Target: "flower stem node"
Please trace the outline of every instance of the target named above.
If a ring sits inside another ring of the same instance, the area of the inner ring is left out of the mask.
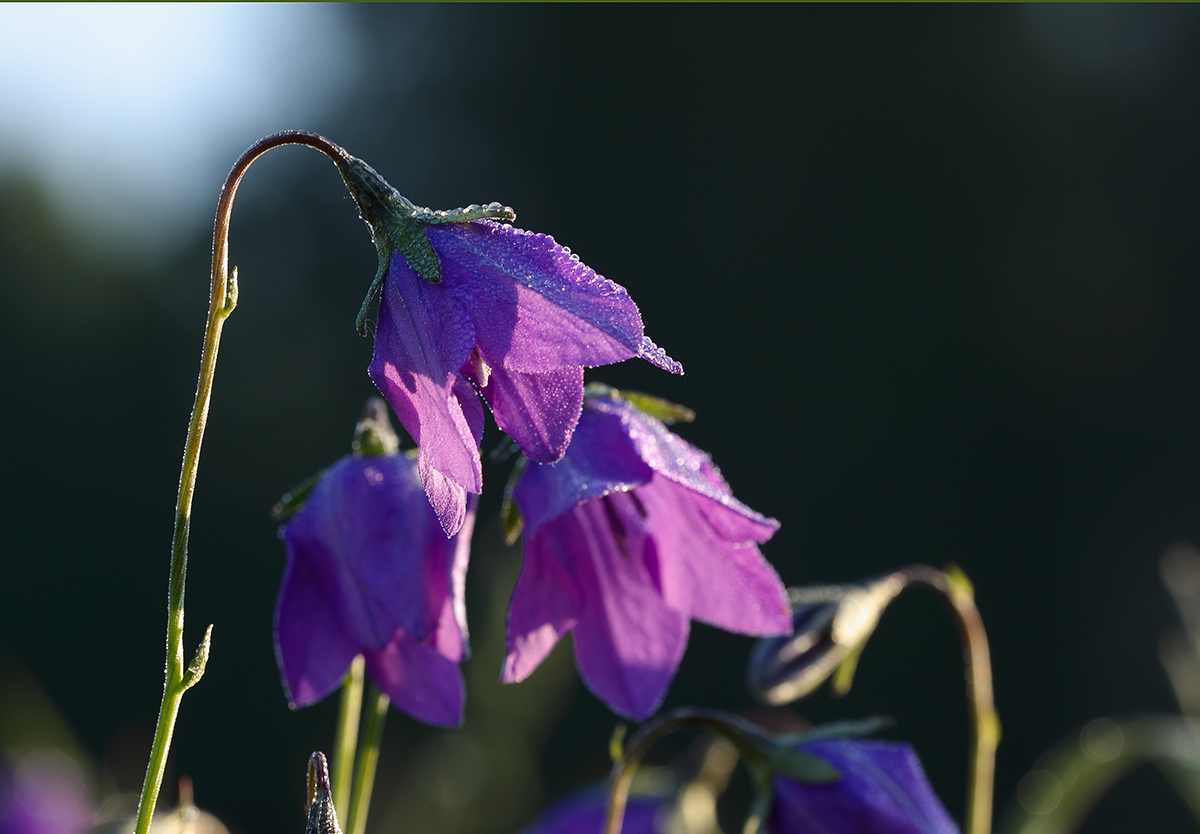
[[[207,628],[195,655],[184,673],[181,683],[182,690],[186,690],[192,687],[200,680],[204,673],[210,652],[213,625],[211,623]]]
[[[370,228],[379,256],[380,267],[364,301],[356,323],[360,334],[364,332],[366,315],[382,289],[392,254],[398,252],[421,279],[436,284],[441,282],[441,265],[437,253],[421,226],[463,223],[479,219],[513,221],[516,216],[512,209],[494,201],[485,205],[472,204],[464,208],[437,210],[418,206],[403,196],[369,165],[360,159],[346,154],[344,158],[336,163],[343,180],[359,208],[360,215]]]

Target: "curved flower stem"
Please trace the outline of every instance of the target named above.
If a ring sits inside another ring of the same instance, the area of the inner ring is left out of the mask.
[[[233,199],[241,179],[252,162],[269,150],[287,144],[307,145],[323,152],[339,166],[349,156],[339,146],[318,135],[302,131],[287,131],[262,138],[238,159],[227,178],[220,195],[215,221],[211,274],[210,303],[202,351],[200,373],[184,451],[176,508],[169,586],[165,684],[152,749],[138,808],[135,834],[147,834],[160,789],[176,717],[183,693],[200,679],[207,654],[206,640],[194,659],[185,671],[183,639],[187,548],[192,502],[202,441],[208,413],[221,333],[225,319],[232,313],[237,301],[237,274],[228,272],[228,235]]]
[[[386,714],[390,701],[388,696],[372,684],[367,703],[367,719],[355,769],[354,785],[345,830],[346,834],[363,834],[365,827],[371,798]]]
[[[362,655],[357,655],[352,662],[342,688],[342,696],[340,704],[335,745],[333,773],[333,795],[335,807],[342,818],[346,818],[350,796],[353,767],[359,727],[363,693],[364,659]]]
[[[730,733],[730,729],[744,727],[746,732],[753,734],[762,733],[756,726],[736,716],[716,711],[683,707],[642,726],[630,740],[621,759],[614,762],[609,791],[606,818],[601,834],[620,834],[625,810],[634,775],[644,756],[654,744],[666,736],[678,730],[690,727],[700,727],[714,732],[733,741],[737,747],[739,740]]]
[[[942,571],[922,565],[914,565],[899,571],[898,576],[907,584],[923,585],[936,591],[950,604],[962,637],[967,674],[967,690],[972,722],[972,750],[969,775],[965,834],[989,834],[992,824],[995,757],[1000,737],[1000,723],[994,704],[990,655],[986,633],[969,584],[962,574],[954,577]]]

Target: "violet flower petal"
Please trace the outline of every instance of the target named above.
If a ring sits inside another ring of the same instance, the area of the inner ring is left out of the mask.
[[[633,494],[640,500],[647,516],[654,520],[654,543],[658,556],[662,598],[670,608],[688,613],[691,617],[729,631],[760,636],[788,634],[792,631],[791,610],[783,583],[752,541],[725,540],[709,521],[712,514],[729,514],[740,520],[744,518],[709,498],[689,491],[657,474],[649,483],[636,489]]]
[[[638,309],[623,287],[598,275],[548,235],[537,234],[486,220],[424,228],[441,262],[443,281],[471,314],[479,346],[501,366],[520,372],[544,372],[572,366],[587,367],[616,363],[640,354],[643,344],[643,324]]]
[[[286,569],[276,607],[274,629],[276,654],[289,704],[293,708],[307,706],[324,698],[339,685],[358,649],[341,627],[320,578],[304,560],[290,558]]]
[[[400,456],[356,459],[347,455],[327,470],[314,488],[305,509],[283,528],[282,535],[290,554],[309,565],[321,579],[332,602],[337,620],[352,639],[365,648],[382,649],[399,625],[421,640],[433,630],[437,616],[425,614],[428,582],[423,580],[431,561],[440,564],[444,573],[447,539],[431,524],[422,487],[409,460]],[[444,597],[450,595],[444,579],[436,590]]]
[[[441,559],[427,559],[424,583],[426,612],[433,616],[433,645],[442,656],[457,662],[470,655],[465,604],[465,584],[477,502],[477,496],[467,496],[467,516],[457,535],[449,541],[442,540],[443,553],[452,546],[452,551]]]
[[[505,683],[519,682],[528,676],[549,654],[560,638],[577,624],[581,601],[579,589],[570,574],[546,548],[543,538],[537,535],[527,546],[520,574],[512,595],[506,622],[507,652],[502,678]]]
[[[471,320],[459,302],[441,285],[430,284],[417,276],[398,253],[392,258],[382,291],[373,359],[369,367],[370,376],[392,407],[404,427],[419,445],[420,474],[447,535],[455,533],[465,517],[465,492],[479,493],[482,488],[482,471],[478,448],[482,436],[483,416],[478,396],[458,372],[474,347],[475,335]]]
[[[760,542],[766,541],[778,528],[778,522],[762,515],[736,499],[727,484],[713,465],[709,456],[669,430],[662,422],[642,412],[627,402],[598,399],[588,400],[586,409],[619,416],[626,426],[626,432],[639,457],[658,474],[716,502],[745,520],[736,524],[736,529],[746,531],[738,534],[728,529],[729,537],[735,539],[749,539]],[[723,525],[734,524],[733,516],[726,515],[719,523]]]
[[[366,669],[376,686],[389,697],[396,707],[423,722],[440,726],[456,726],[462,723],[465,697],[462,673],[457,663],[439,654],[435,647],[415,640],[399,628],[392,641],[381,651],[364,652]]]
[[[626,491],[649,481],[654,473],[637,454],[619,414],[596,411],[588,402],[585,406],[567,455],[552,466],[528,466],[515,487],[513,495],[520,509],[526,530],[532,531],[548,521],[567,512],[577,504],[616,492]]]
[[[539,463],[552,463],[561,459],[569,443],[581,413],[583,401],[583,368],[569,367],[543,373],[527,373],[509,370],[499,366],[491,366],[486,384],[480,385],[480,389],[492,412],[498,426],[514,440],[529,459]]]
[[[958,834],[958,830],[928,783],[915,752],[908,744],[871,740],[837,739],[810,742],[801,746],[803,750],[826,760],[841,772],[842,779],[825,784],[805,784],[780,775],[774,778],[775,798],[767,823],[768,834],[807,834],[811,832],[853,832],[857,834]]]
[[[522,834],[602,834],[607,811],[607,792],[597,790],[569,796],[553,805],[520,833]],[[628,798],[622,828],[623,834],[658,834],[660,828],[659,823],[672,811],[669,799],[661,797],[635,796]]]
[[[629,495],[620,493],[581,505],[540,528],[536,535],[543,537],[546,549],[566,564],[579,585],[583,602],[574,632],[577,665],[586,684],[616,712],[639,721],[651,715],[663,699],[684,652],[690,627],[688,614],[667,608],[657,588],[654,574],[657,566],[648,563],[644,531],[638,530],[639,518],[622,500]],[[623,526],[625,533],[614,536],[613,526]]]

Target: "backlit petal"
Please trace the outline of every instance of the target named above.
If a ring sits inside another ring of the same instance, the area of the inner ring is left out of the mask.
[[[641,315],[623,287],[600,276],[548,236],[484,220],[424,228],[441,260],[443,284],[455,293],[474,320],[478,344],[503,367],[522,372],[544,372],[571,366],[588,367],[614,363],[639,355],[644,343]]]
[[[502,675],[503,682],[512,683],[525,679],[547,657],[559,639],[577,624],[581,598],[578,588],[569,573],[555,557],[548,552],[541,536],[537,535],[527,542],[522,568],[510,601],[506,626],[508,651]]]
[[[479,387],[492,412],[498,426],[512,438],[530,460],[540,463],[553,463],[563,456],[580,417],[583,400],[583,369],[578,367],[569,367],[544,373],[524,373],[492,365],[486,384]],[[476,383],[481,384],[477,374],[471,373]]]
[[[708,515],[730,515],[739,520],[743,517],[706,497],[692,492],[656,474],[650,483],[636,489],[633,494],[640,500],[648,517],[653,520],[653,541],[658,560],[663,597],[668,605],[697,619],[729,631],[757,635],[790,634],[792,627],[789,604],[785,589],[778,575],[751,541],[732,542],[725,540],[711,524]]]
[[[624,491],[649,481],[653,473],[637,454],[619,414],[599,412],[586,405],[568,451],[563,459],[551,465],[529,465],[514,489],[513,496],[518,505],[527,530],[532,531],[545,522],[566,512],[579,503],[615,492]]]
[[[482,433],[482,408],[474,392],[458,372],[474,347],[474,332],[469,316],[444,286],[431,284],[417,277],[398,254],[392,260],[381,296],[374,355],[368,372],[419,447],[422,477],[445,528],[452,534],[465,516],[465,508],[443,484],[426,479],[426,473],[433,470],[465,491],[479,493],[482,488],[482,471],[478,448]]]
[[[581,675],[590,689],[617,713],[641,721],[653,713],[664,697],[686,647],[689,630],[688,615],[668,608],[659,594],[636,535],[622,543],[613,533],[614,515],[603,499],[584,503],[567,514],[546,524],[541,531],[548,551],[570,566],[582,594],[582,604],[574,635],[577,662]]]

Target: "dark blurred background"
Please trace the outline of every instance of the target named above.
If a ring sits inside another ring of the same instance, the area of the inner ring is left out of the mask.
[[[1002,726],[997,797],[1001,809],[1042,751],[1095,716],[1177,709],[1155,647],[1176,616],[1158,578],[1158,557],[1171,543],[1200,540],[1200,152],[1200,14],[1190,6],[367,6],[196,9],[135,41],[130,8],[28,19],[0,14],[10,44],[0,80],[0,490],[0,745],[34,744],[38,731],[86,759],[99,797],[139,790],[161,689],[164,610],[172,511],[205,314],[212,210],[227,167],[259,135],[294,126],[322,132],[371,163],[409,198],[434,208],[497,200],[516,207],[519,226],[552,234],[639,301],[648,333],[688,369],[677,379],[637,362],[590,372],[590,377],[688,403],[700,417],[680,432],[713,455],[742,500],[783,523],[765,551],[788,584],[847,581],[915,561],[960,564],[971,577],[991,637]],[[197,801],[240,834],[300,831],[306,755],[331,746],[335,703],[289,712],[273,659],[270,623],[284,555],[267,512],[282,492],[346,452],[364,398],[371,343],[354,335],[352,321],[375,268],[375,252],[332,166],[309,149],[285,148],[257,162],[240,188],[230,248],[242,295],[225,333],[194,509],[187,633],[189,648],[216,623],[209,672],[183,703],[164,800],[181,774],[194,778]],[[513,833],[549,800],[605,775],[614,717],[576,681],[569,639],[526,684],[499,686],[504,608],[520,554],[501,545],[495,518],[507,467],[490,466],[468,586],[473,643],[465,728],[436,732],[391,712],[372,814],[374,832]],[[898,719],[889,735],[913,741],[950,812],[962,819],[967,737],[960,650],[951,620],[934,598],[913,594],[888,611],[845,700],[820,694],[797,708],[811,722],[881,713]],[[741,681],[750,640],[699,626],[665,706],[753,707]],[[1141,770],[1105,799],[1085,831],[1194,831],[1185,807],[1153,770]],[[63,45],[85,30],[93,49],[71,66]]]

